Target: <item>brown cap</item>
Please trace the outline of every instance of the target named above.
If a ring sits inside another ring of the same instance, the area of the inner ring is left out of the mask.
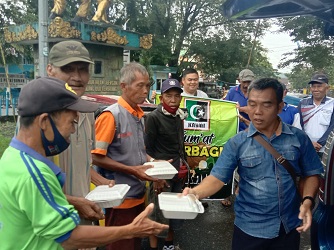
[[[93,64],[93,61],[91,60],[89,52],[81,42],[71,40],[69,41],[63,41],[56,44],[51,48],[49,55],[49,63],[57,67],[61,67],[70,63],[75,62],[85,62]]]

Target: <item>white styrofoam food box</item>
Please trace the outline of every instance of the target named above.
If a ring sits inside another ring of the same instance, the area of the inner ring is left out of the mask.
[[[143,164],[146,165],[152,165],[155,167],[147,169],[145,172],[148,175],[155,178],[162,179],[172,179],[178,172],[172,164],[171,164],[167,161],[159,161],[155,162],[147,162]]]
[[[130,186],[126,184],[118,184],[111,187],[107,185],[102,185],[98,186],[93,190],[89,193],[87,195],[85,198],[89,200],[93,201],[102,208],[106,208],[118,206],[124,201],[126,193],[130,190]]]
[[[201,202],[193,195],[189,194],[185,196],[179,193],[162,192],[158,196],[159,206],[165,218],[170,219],[194,219],[200,213],[204,213],[204,208]]]

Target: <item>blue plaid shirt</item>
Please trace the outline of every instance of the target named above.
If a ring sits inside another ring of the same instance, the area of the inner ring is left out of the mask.
[[[238,166],[238,172],[240,176],[239,191],[234,205],[236,217],[235,218],[235,225],[249,235],[261,238],[273,238],[278,236],[281,222],[287,233],[299,226],[302,222],[298,218],[300,203],[300,199],[293,181],[290,175],[284,167],[277,162],[269,152],[252,137],[258,132],[251,122],[248,131],[242,131],[228,141],[225,146],[223,151],[212,170],[211,175],[226,183],[232,178],[234,169]],[[267,141],[282,155],[288,160],[293,167],[297,175],[305,176],[316,175],[323,172],[323,167],[311,142],[307,135],[303,131],[280,122],[280,125],[276,132],[269,140],[264,135],[260,134]]]

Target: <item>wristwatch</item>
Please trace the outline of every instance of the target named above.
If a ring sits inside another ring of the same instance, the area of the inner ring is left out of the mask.
[[[308,199],[309,200],[310,200],[312,204],[311,207],[311,211],[315,206],[315,199],[313,197],[309,196],[305,196],[302,200],[301,204],[303,204],[304,201]]]
[[[152,159],[151,157],[149,161],[152,162],[156,159],[152,157]]]

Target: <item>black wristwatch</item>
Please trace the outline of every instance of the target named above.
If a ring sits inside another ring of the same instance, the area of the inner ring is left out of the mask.
[[[301,204],[303,204],[304,201],[308,199],[309,200],[312,202],[311,209],[312,210],[315,206],[315,199],[313,197],[309,196],[305,196],[302,200]]]

